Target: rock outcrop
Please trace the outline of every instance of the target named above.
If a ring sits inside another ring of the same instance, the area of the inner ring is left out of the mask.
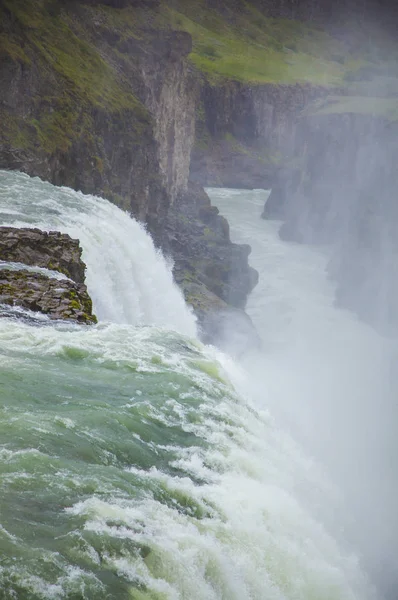
[[[247,245],[233,244],[230,240],[228,222],[211,203],[209,197],[199,185],[191,183],[186,193],[178,198],[169,211],[164,234],[163,246],[173,259],[174,265],[174,278],[182,289],[187,302],[192,305],[197,315],[203,338],[206,342],[222,344],[222,340],[226,341],[227,323],[240,332],[241,336],[246,336],[246,342],[258,344],[258,337],[250,320],[243,311],[248,294],[258,282],[258,273],[247,264],[251,248]]]
[[[81,259],[81,251],[78,240],[74,240],[67,235],[56,232],[44,232],[37,229],[0,227],[0,261],[4,261],[0,266],[0,304],[20,307],[35,312],[46,314],[52,319],[70,320],[88,324],[98,322],[92,311],[92,302],[84,283],[85,275],[85,265]],[[58,272],[62,275],[57,278],[53,272]]]
[[[166,228],[167,244],[175,263],[175,276],[177,281],[181,283],[186,279],[197,279],[222,300],[226,303],[237,308],[244,308],[247,294],[256,285],[258,278],[257,272],[248,265],[248,256],[250,252],[250,246],[234,244],[230,241],[228,223],[225,218],[218,214],[218,209],[212,206],[208,197],[203,189],[192,184],[187,194],[181,196],[169,212]]]
[[[81,259],[82,250],[77,239],[72,239],[69,235],[58,232],[45,232],[38,229],[6,227],[0,227],[0,260],[14,262],[23,263],[27,265],[40,267],[60,272],[79,284],[84,284],[86,264]]]

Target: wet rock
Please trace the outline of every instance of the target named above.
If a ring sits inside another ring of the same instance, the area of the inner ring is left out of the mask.
[[[227,304],[237,308],[243,309],[248,295],[258,281],[258,273],[248,265],[248,259],[251,249],[249,245],[231,243],[229,236],[229,226],[225,218],[218,214],[218,209],[212,206],[209,198],[200,186],[191,185],[187,193],[175,203],[169,213],[164,244],[174,260],[174,273],[177,283],[181,284],[186,280],[199,282]]]
[[[66,279],[60,280],[48,277],[42,274],[24,270],[15,271],[4,269],[0,271],[0,303],[12,306],[18,306],[31,311],[46,314],[52,319],[73,320],[83,323],[96,323],[97,319],[92,313],[92,303],[85,286]]]
[[[5,227],[0,227],[0,260],[23,263],[27,265],[40,267],[58,271],[71,278],[77,283],[83,284],[85,279],[85,264],[81,259],[82,250],[77,239],[72,239],[69,235],[56,232],[45,232],[38,229]]]
[[[92,311],[92,302],[84,283],[86,266],[81,259],[82,250],[79,241],[59,232],[45,232],[38,229],[0,227],[0,261],[22,264],[27,266],[44,268],[59,272],[69,278],[55,278],[43,273],[21,268],[0,268],[0,304],[18,307],[47,315],[52,319],[66,319],[88,324],[98,322]]]
[[[248,259],[251,249],[249,245],[232,244],[229,235],[229,226],[227,221],[211,203],[210,199],[201,186],[191,183],[187,193],[179,197],[169,211],[162,245],[174,261],[173,273],[175,280],[182,290],[188,303],[193,307],[198,319],[203,341],[219,344],[221,330],[215,327],[215,322],[211,316],[230,311],[243,314],[248,294],[258,282],[258,273],[248,265]],[[255,330],[252,325],[247,329]]]
[[[255,85],[234,81],[227,81],[216,86],[208,84],[203,85],[198,103],[196,119],[196,139],[192,155],[190,175],[191,180],[206,186],[254,189],[259,188],[267,189],[272,188],[277,171],[290,160],[290,150],[294,142],[296,126],[302,112],[313,100],[326,95],[326,88],[305,83],[288,85],[276,84],[259,84]]]

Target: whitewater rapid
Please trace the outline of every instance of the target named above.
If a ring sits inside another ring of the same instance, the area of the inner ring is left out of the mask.
[[[272,399],[279,374],[273,380],[269,362],[262,371],[262,396],[251,383],[252,371],[214,348],[203,346],[195,336],[195,321],[172,280],[170,266],[156,250],[143,228],[108,202],[18,174],[0,172],[0,212],[2,224],[57,229],[80,239],[87,268],[87,285],[101,323],[88,327],[45,320],[33,325],[13,318],[0,319],[0,589],[5,598],[51,599],[184,600],[374,600],[377,596],[354,552],[333,534],[317,506],[334,505],[334,488],[314,461],[307,457],[274,417]]]

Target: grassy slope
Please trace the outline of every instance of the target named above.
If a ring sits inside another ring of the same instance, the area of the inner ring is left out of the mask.
[[[314,104],[307,114],[317,115],[340,114],[371,114],[377,117],[384,117],[391,121],[398,121],[398,102],[396,98],[373,97],[356,96],[352,95],[346,96],[336,96],[330,95],[324,100]]]
[[[233,11],[225,6],[222,13],[210,9],[204,0],[173,0],[163,3],[156,24],[161,27],[167,26],[187,31],[192,35],[194,44],[190,60],[213,84],[230,79],[255,84],[267,83],[290,84],[306,82],[331,88],[332,100],[318,110],[324,114],[328,112],[358,112],[384,115],[391,119],[396,119],[398,104],[396,100],[381,98],[384,94],[369,94],[368,83],[386,69],[386,64],[397,82],[398,45],[381,32],[356,31],[356,42],[349,38],[348,42],[333,36],[315,25],[291,20],[270,18],[260,12],[248,2],[242,2],[242,9]],[[342,89],[352,98],[339,97],[332,91],[337,88]]]
[[[204,0],[193,0],[189,2],[174,0],[171,9],[166,3],[162,6],[160,23],[166,23],[175,28],[187,31],[192,35],[194,43],[191,59],[195,66],[214,81],[223,78],[260,83],[284,83],[288,84],[305,81],[322,85],[339,85],[342,81],[345,73],[352,63],[352,58],[348,56],[342,43],[317,28],[295,21],[267,18],[248,3],[244,3],[244,10],[222,15],[206,7]]]
[[[32,100],[42,108],[36,118],[20,120],[7,114],[4,134],[18,147],[27,149],[37,145],[50,154],[57,150],[66,151],[77,136],[84,135],[90,136],[93,126],[92,121],[93,109],[102,109],[111,114],[134,113],[138,134],[140,127],[148,118],[147,112],[134,95],[127,81],[107,56],[103,58],[90,37],[90,32],[72,12],[64,11],[57,0],[3,0],[0,10],[0,23],[13,20],[12,33],[6,31],[0,32],[0,60],[6,57],[28,68],[32,67],[40,69],[45,94]],[[107,24],[106,10],[101,21],[104,27],[114,28],[114,23]],[[94,9],[85,8],[87,17],[95,17]],[[128,19],[124,19],[125,24],[134,18],[131,14]]]
[[[81,20],[71,17],[74,12],[61,10],[62,3],[58,0],[3,0],[0,9],[0,21],[5,7],[11,13],[24,36],[0,32],[0,56],[5,55],[27,66],[39,58],[41,69],[54,73],[59,85],[54,91],[48,90],[47,102],[54,110],[30,125],[36,128],[41,144],[50,151],[56,146],[65,149],[70,145],[81,112],[78,107],[92,107],[103,108],[108,112],[135,111],[138,121],[145,118],[145,110],[133,95],[121,69],[115,67],[121,56],[117,45],[128,38],[140,39],[144,27],[184,29],[192,35],[194,45],[190,60],[212,83],[230,79],[256,84],[265,83],[288,84],[304,82],[331,87],[332,100],[318,109],[323,112],[374,112],[395,118],[394,100],[361,98],[370,94],[354,91],[353,81],[361,69],[378,70],[388,57],[394,65],[398,63],[396,46],[380,35],[373,35],[372,40],[365,31],[356,45],[345,43],[313,25],[282,19],[268,18],[248,2],[242,1],[240,10],[231,10],[226,1],[222,12],[213,11],[205,0],[163,0],[159,10],[134,8],[116,9],[103,6],[84,7]],[[94,20],[101,31],[115,33],[118,40],[105,54],[100,52],[90,38],[90,32],[85,21]],[[333,90],[342,87],[352,96],[349,101],[344,97],[338,98]],[[121,61],[130,60],[124,53]],[[24,133],[21,129],[17,134],[23,138]]]

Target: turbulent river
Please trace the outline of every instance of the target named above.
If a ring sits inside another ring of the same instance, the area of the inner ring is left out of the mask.
[[[324,256],[279,242],[275,225],[259,221],[258,214],[264,193],[210,190],[214,201],[231,219],[234,236],[253,245],[252,265],[261,271],[262,281],[250,298],[248,309],[265,343],[261,354],[246,355],[239,362],[197,341],[195,320],[172,281],[171,267],[156,250],[142,227],[108,202],[18,174],[0,171],[0,221],[2,225],[31,226],[66,232],[80,239],[87,268],[87,283],[100,324],[88,327],[14,317],[7,308],[0,324],[0,600],[82,599],[185,600],[366,600],[378,597],[355,550],[356,535],[344,536],[338,476],[344,454],[352,478],[359,452],[346,447],[348,434],[336,435],[336,422],[345,427],[339,411],[347,411],[350,427],[360,400],[369,420],[373,415],[368,398],[377,392],[369,367],[384,366],[382,343],[358,365],[354,360],[353,350],[374,343],[372,331],[331,306],[332,290],[324,275]],[[353,404],[343,404],[355,376],[362,382]],[[323,462],[329,465],[332,478],[323,475]],[[338,443],[342,446],[329,457],[327,449]],[[356,347],[348,344],[347,322]],[[356,510],[361,505],[350,491]],[[247,210],[236,212],[244,200]],[[365,506],[363,520],[372,514]]]

